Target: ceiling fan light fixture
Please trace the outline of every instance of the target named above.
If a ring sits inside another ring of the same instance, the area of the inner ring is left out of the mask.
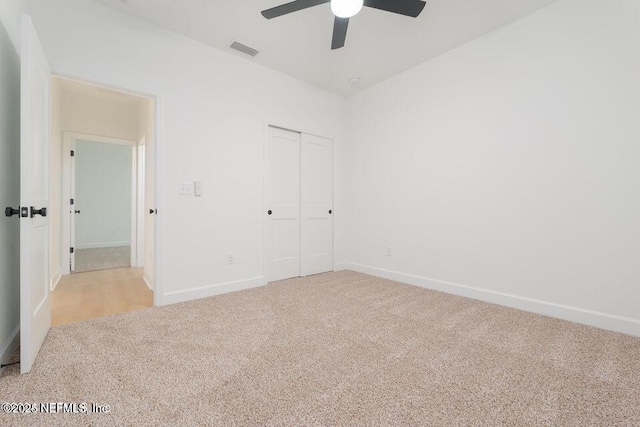
[[[350,18],[354,16],[360,12],[363,7],[363,0],[331,0],[331,8],[334,15],[340,18]]]

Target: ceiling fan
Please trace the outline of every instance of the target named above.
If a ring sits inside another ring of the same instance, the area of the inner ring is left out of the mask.
[[[342,48],[345,44],[349,19],[359,13],[364,6],[416,18],[420,15],[426,4],[423,0],[297,0],[292,2],[275,7],[262,11],[262,15],[268,19],[274,18],[326,3],[331,3],[331,9],[335,16],[332,45],[332,50]]]

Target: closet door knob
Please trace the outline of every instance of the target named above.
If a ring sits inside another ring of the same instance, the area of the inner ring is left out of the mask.
[[[156,212],[152,209],[150,209],[149,212],[149,214],[153,214]]]
[[[268,212],[268,215],[272,215],[272,210],[268,210],[267,214]]]
[[[329,214],[332,214],[332,210],[329,210]]]

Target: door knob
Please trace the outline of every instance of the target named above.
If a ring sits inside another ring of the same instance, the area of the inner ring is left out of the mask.
[[[79,210],[75,210],[75,212],[74,210],[75,214],[79,214],[82,212]]]
[[[268,210],[268,215],[272,215],[272,210]]]
[[[152,209],[150,209],[149,212],[149,214],[153,214],[156,212]]]
[[[329,210],[328,213],[331,214],[332,214],[332,210]]]
[[[20,209],[14,209],[10,207],[6,207],[5,211],[5,215],[6,217],[10,217],[21,214],[20,213]]]
[[[41,215],[42,217],[46,217],[47,215],[47,208],[45,207],[42,208],[37,210],[32,206],[30,209],[30,217],[33,218],[37,215]]]

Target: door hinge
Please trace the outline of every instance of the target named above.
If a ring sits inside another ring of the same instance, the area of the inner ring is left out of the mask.
[[[73,198],[70,199],[70,204],[73,205],[74,205],[75,202]]]
[[[70,151],[70,156],[73,157],[75,156],[75,151],[73,150]]]
[[[70,253],[73,254],[74,253],[74,249],[72,246],[70,249]]]

